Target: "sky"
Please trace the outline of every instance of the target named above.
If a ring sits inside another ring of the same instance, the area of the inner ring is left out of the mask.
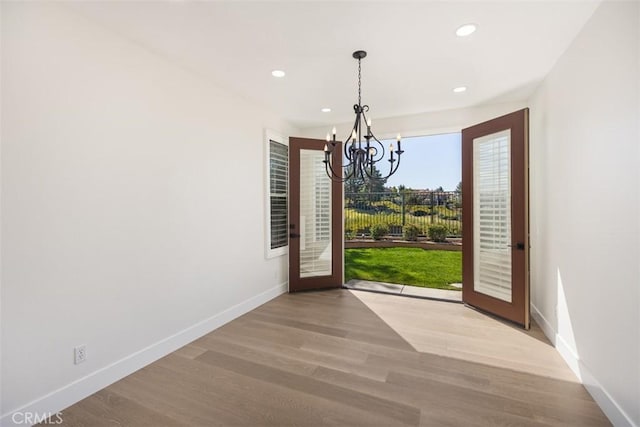
[[[434,189],[440,186],[446,191],[453,191],[461,180],[461,133],[446,134],[420,137],[403,138],[401,144],[404,151],[401,163],[397,172],[387,180],[386,187],[404,185],[408,188],[417,189]],[[388,162],[383,161],[384,165],[379,167],[382,174],[388,173]],[[395,140],[383,141],[386,148],[392,141],[396,147]]]

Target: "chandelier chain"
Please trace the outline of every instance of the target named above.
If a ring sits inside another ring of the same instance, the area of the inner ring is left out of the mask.
[[[362,60],[358,59],[358,104],[360,107],[361,103],[361,61]]]

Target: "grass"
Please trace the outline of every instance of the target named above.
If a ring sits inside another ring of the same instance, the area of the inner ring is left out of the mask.
[[[362,249],[345,249],[345,280],[358,279],[441,289],[460,290],[449,284],[462,282],[462,253],[458,251],[425,250],[418,248],[366,248]]]

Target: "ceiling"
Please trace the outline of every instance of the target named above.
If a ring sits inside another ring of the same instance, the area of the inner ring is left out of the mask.
[[[600,1],[473,1],[355,2],[335,1],[257,2],[235,1],[198,2],[173,0],[169,1],[70,2],[69,6],[87,17],[206,78],[274,111],[299,128],[326,125],[351,121],[357,96],[357,61],[351,57],[355,50],[366,50],[368,55],[362,62],[362,81],[363,103],[370,106],[370,118],[389,117],[493,103],[526,100],[593,13]],[[478,25],[478,31],[465,38],[456,37],[455,31],[460,25],[471,22]],[[270,76],[273,69],[283,69],[287,75],[280,79]],[[467,85],[467,92],[453,93],[452,88]],[[321,113],[323,107],[332,108],[330,113]]]

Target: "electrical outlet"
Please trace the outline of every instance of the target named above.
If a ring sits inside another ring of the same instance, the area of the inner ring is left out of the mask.
[[[74,362],[75,364],[79,364],[85,362],[87,357],[86,349],[86,345],[83,344],[78,346],[74,348]]]

